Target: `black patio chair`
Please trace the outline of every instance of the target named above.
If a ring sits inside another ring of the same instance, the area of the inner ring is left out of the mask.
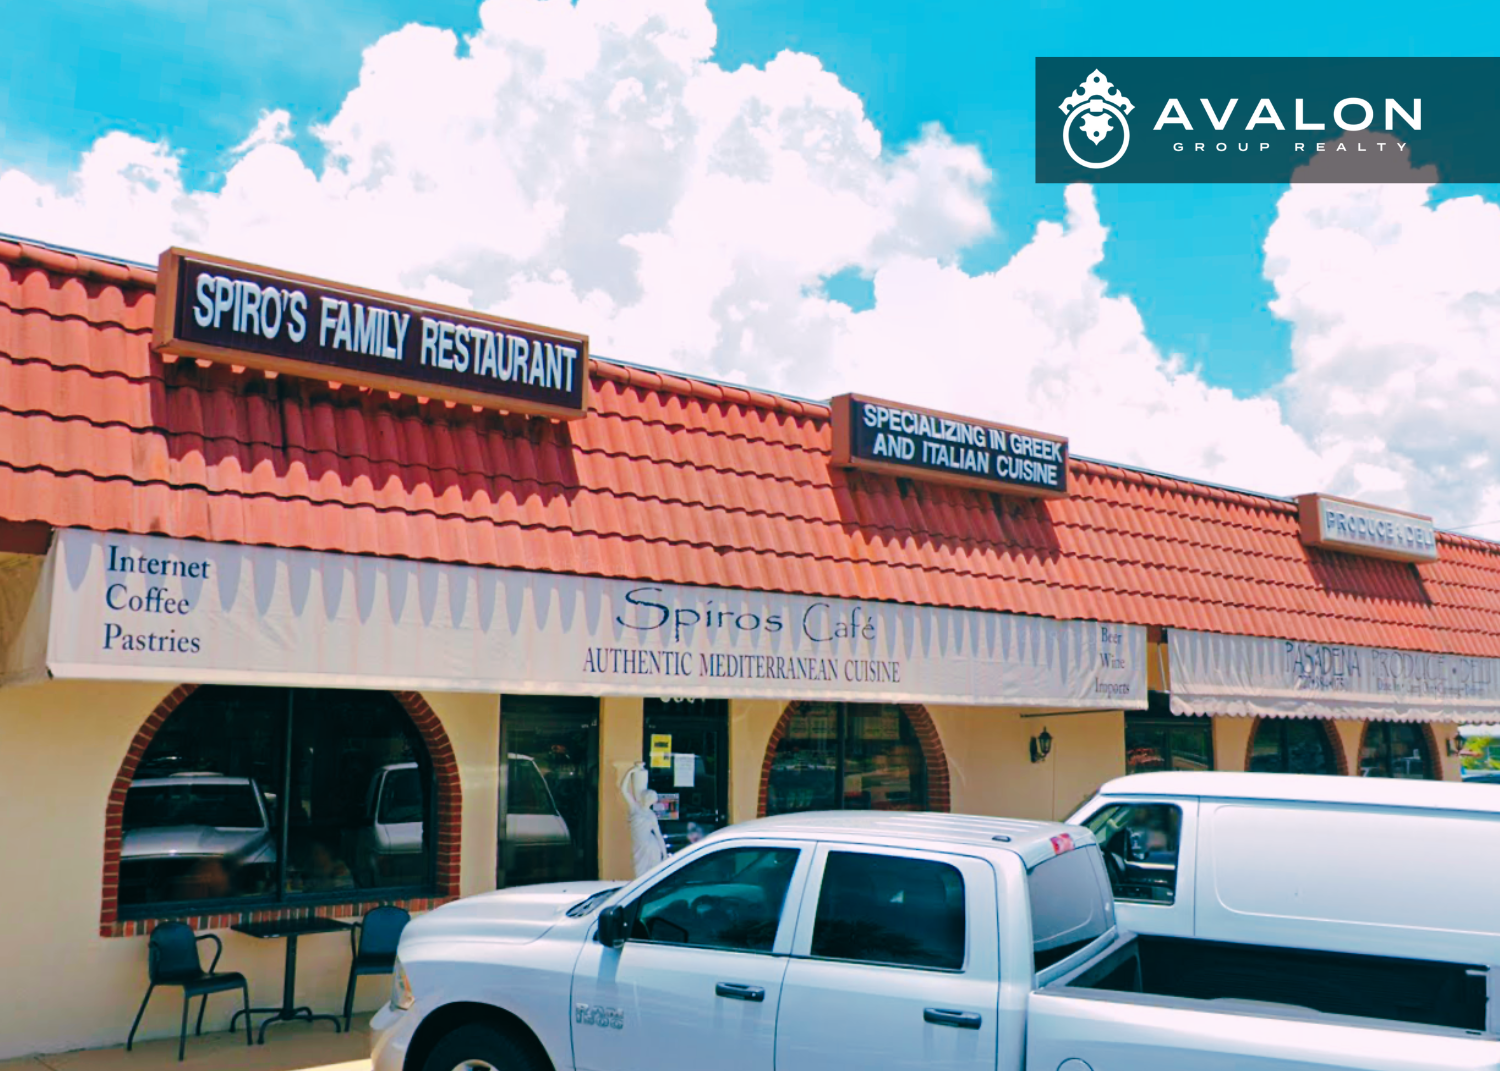
[[[159,986],[180,986],[185,990],[179,1045],[179,1063],[184,1059],[187,1022],[190,1003],[194,997],[202,997],[194,1036],[200,1036],[208,995],[238,989],[242,991],[246,1021],[247,1046],[251,1044],[248,985],[244,976],[237,972],[215,973],[223,949],[222,940],[215,934],[197,936],[189,926],[180,922],[165,922],[152,929],[148,946],[148,967],[149,987],[129,1034],[126,1049],[131,1050],[134,1037],[155,988]],[[198,951],[199,942],[211,939],[216,945],[216,952],[207,972],[202,969]]]
[[[405,909],[392,906],[381,906],[372,909],[350,931],[352,955],[344,1008],[344,1024],[346,1033],[349,1027],[358,976],[393,974],[399,939],[411,916]]]

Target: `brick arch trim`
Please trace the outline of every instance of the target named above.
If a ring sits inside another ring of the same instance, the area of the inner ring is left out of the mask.
[[[459,772],[452,744],[434,711],[419,692],[390,692],[410,718],[426,746],[437,781],[436,896],[429,898],[403,900],[399,903],[411,910],[426,910],[459,896],[462,812],[462,796]],[[125,798],[137,768],[155,736],[167,719],[197,690],[197,684],[180,685],[161,701],[136,733],[112,785],[106,808],[100,930],[102,937],[131,936],[148,932],[157,919],[120,920],[118,910],[118,888]],[[273,919],[292,915],[357,916],[379,904],[392,901],[376,899],[366,902],[297,907],[257,908],[235,913],[184,917],[172,915],[197,929],[221,929],[242,921]]]
[[[1349,759],[1334,722],[1328,719],[1312,719],[1320,724],[1334,760],[1336,775],[1345,776],[1349,775]],[[1256,736],[1264,721],[1279,721],[1284,719],[1268,719],[1257,716],[1252,721],[1246,747],[1245,760],[1242,769],[1249,770],[1251,758],[1254,752]]]
[[[1443,780],[1443,771],[1437,738],[1431,722],[1406,722],[1419,726],[1426,750],[1423,760],[1426,777],[1433,780]],[[1379,720],[1366,720],[1363,725],[1360,738],[1360,751],[1362,754],[1371,725],[1386,723]]]
[[[945,813],[951,811],[951,782],[946,753],[935,725],[926,708],[919,704],[897,704],[910,723],[922,749],[926,771],[928,810]],[[778,744],[787,734],[793,717],[810,703],[803,701],[794,701],[787,705],[771,734],[765,752],[758,793],[757,817],[766,817],[768,805],[769,780]]]

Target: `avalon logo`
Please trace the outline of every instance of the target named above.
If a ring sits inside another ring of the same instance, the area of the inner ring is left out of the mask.
[[[1500,183],[1500,137],[1493,136],[1494,117],[1500,116],[1500,55],[1491,58],[1189,57],[1087,55],[1036,57],[1033,134],[1037,183],[1298,183],[1321,182],[1396,183]]]
[[[1096,69],[1059,106],[1066,116],[1063,129],[1063,142],[1068,155],[1081,166],[1092,169],[1108,168],[1122,158],[1129,146],[1130,132],[1127,116],[1134,108],[1132,102],[1116,89],[1100,70]],[[1119,120],[1121,135],[1118,148],[1106,159],[1087,159],[1076,150],[1073,142],[1075,121],[1081,116],[1083,123],[1077,124],[1079,132],[1097,147],[1116,129],[1111,122],[1111,116]]]

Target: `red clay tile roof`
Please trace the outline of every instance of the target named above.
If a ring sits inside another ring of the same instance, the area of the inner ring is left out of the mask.
[[[0,241],[0,532],[24,522],[682,583],[800,592],[1320,641],[1500,656],[1500,547],[1441,534],[1441,561],[1419,567],[1303,548],[1293,504],[1092,462],[1073,461],[1071,498],[1034,501],[830,469],[827,407],[631,367],[595,362],[593,413],[566,425],[191,361],[168,362],[150,351],[155,273],[36,245]]]

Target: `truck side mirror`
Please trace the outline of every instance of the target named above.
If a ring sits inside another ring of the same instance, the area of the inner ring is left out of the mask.
[[[596,940],[607,947],[618,949],[624,945],[626,934],[626,915],[623,907],[614,904],[601,910],[597,923]]]
[[[1144,862],[1148,857],[1145,834],[1137,830],[1131,830],[1128,839],[1129,862]]]

